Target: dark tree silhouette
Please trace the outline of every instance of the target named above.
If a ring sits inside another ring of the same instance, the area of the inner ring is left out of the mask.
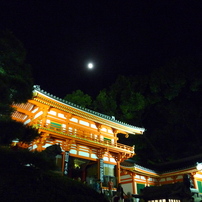
[[[11,106],[13,102],[18,103],[26,102],[26,100],[32,96],[32,92],[33,82],[31,73],[31,69],[30,65],[26,64],[26,52],[22,44],[11,32],[7,31],[1,31],[0,34],[0,114],[4,114],[4,116],[1,116],[0,119],[5,118],[6,114],[9,116],[12,110]]]
[[[30,142],[34,139],[40,135],[35,130],[28,126],[25,126],[21,123],[11,120],[11,113],[13,112],[12,103],[23,103],[32,97],[33,79],[32,81],[31,69],[30,65],[26,64],[26,52],[22,44],[11,32],[7,31],[1,31],[0,34],[0,144],[8,145],[15,139],[19,140],[26,143]]]

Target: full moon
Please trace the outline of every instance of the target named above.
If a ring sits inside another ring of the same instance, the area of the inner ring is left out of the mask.
[[[92,63],[88,63],[88,68],[91,69],[94,67]]]

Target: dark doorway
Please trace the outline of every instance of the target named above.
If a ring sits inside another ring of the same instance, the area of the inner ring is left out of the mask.
[[[96,161],[92,161],[85,159],[84,159],[73,157],[70,156],[69,161],[69,177],[72,177],[70,178],[90,184],[92,183],[92,179],[91,181],[87,180],[90,178],[88,177],[95,178],[94,176],[98,175],[97,174],[97,163]]]

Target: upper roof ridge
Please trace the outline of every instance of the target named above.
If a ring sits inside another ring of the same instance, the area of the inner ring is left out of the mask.
[[[143,132],[145,131],[145,128],[143,128],[131,125],[118,120],[116,120],[114,116],[111,116],[97,112],[93,110],[86,108],[76,104],[63,99],[56,96],[45,91],[46,90],[41,89],[40,85],[34,85],[33,87],[33,91],[37,91],[44,94],[45,95],[52,98],[65,104],[67,104],[71,106],[84,111],[95,115],[111,121],[115,123],[118,123],[125,126],[133,128],[139,130]]]

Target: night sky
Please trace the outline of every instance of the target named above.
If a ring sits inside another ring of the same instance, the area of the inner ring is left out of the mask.
[[[93,96],[97,95],[101,89],[106,88],[114,82],[118,75],[137,75],[147,74],[154,68],[163,66],[173,59],[179,57],[187,57],[202,53],[202,0],[194,1],[195,0],[186,1],[165,1],[121,0],[94,1],[84,0],[69,0],[53,1],[37,0],[33,1],[25,0],[6,1],[2,0],[0,3],[0,29],[10,29],[14,34],[24,45],[27,52],[27,63],[31,64],[33,71],[34,83],[50,93],[62,98],[67,94],[79,89]],[[87,62],[93,62],[95,66],[92,70],[87,69]]]

